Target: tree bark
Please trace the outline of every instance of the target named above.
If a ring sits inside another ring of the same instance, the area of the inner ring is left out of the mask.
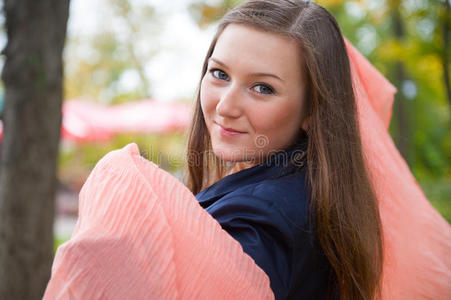
[[[393,76],[394,74],[393,81],[398,90],[395,96],[394,109],[395,118],[394,119],[396,127],[395,136],[395,140],[397,147],[409,166],[412,167],[412,159],[411,146],[412,132],[409,117],[409,109],[402,91],[402,84],[406,79],[406,75],[403,62],[399,59],[394,63]],[[401,41],[404,37],[404,32],[402,20],[400,13],[400,0],[393,0],[389,2],[389,4],[392,11],[393,33],[396,40]]]
[[[56,163],[61,126],[62,86],[63,69],[62,64],[62,52],[64,44],[69,10],[69,0],[5,0],[4,9],[8,42],[4,51],[6,58],[2,76],[5,88],[4,119],[4,134],[0,166],[1,170],[0,183],[0,299],[41,299],[50,276],[53,253],[53,228],[56,181]]]

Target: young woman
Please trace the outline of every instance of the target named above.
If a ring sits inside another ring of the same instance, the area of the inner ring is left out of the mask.
[[[450,262],[445,256],[451,251],[451,231],[448,225],[428,204],[392,143],[387,131],[394,88],[350,45],[346,45],[336,21],[325,9],[313,3],[296,0],[252,0],[232,9],[223,17],[205,59],[188,142],[188,189],[171,176],[140,156],[135,144],[109,154],[98,163],[80,193],[79,220],[71,240],[58,249],[44,299],[390,299],[445,299],[449,296]],[[384,255],[382,239],[382,223],[384,227]],[[422,240],[421,247],[413,246]]]
[[[248,1],[223,17],[206,57],[189,140],[189,158],[199,162],[189,164],[189,187],[196,197],[229,234],[239,241],[244,249],[269,276],[276,299],[324,299],[328,293],[340,293],[342,299],[372,299],[378,290],[382,268],[382,256],[381,225],[377,203],[365,168],[356,116],[356,108],[346,47],[335,19],[323,8],[310,2],[296,1]],[[246,169],[224,178],[228,170],[224,162],[234,162]],[[306,151],[306,162],[299,165],[292,153]],[[263,163],[275,150],[284,152]],[[203,189],[219,179],[213,186]]]

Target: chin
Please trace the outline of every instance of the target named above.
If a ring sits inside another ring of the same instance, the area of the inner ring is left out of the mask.
[[[220,147],[213,147],[213,154],[218,158],[225,161],[229,161],[233,162],[242,160],[242,155],[238,149],[233,150],[235,149]]]
[[[231,162],[248,162],[252,163],[255,161],[257,161],[257,157],[256,157],[250,153],[246,155],[242,149],[234,149],[214,148],[213,151],[214,155],[218,158],[224,161]]]
[[[233,152],[226,151],[220,150],[213,150],[214,155],[218,158],[224,161],[233,162],[237,162],[242,160],[242,158],[240,156],[240,155],[233,154]]]

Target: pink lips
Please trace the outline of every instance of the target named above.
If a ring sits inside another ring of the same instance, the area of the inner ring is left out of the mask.
[[[236,131],[236,130],[229,128],[225,128],[220,125],[216,123],[214,123],[218,126],[220,134],[224,136],[234,136],[245,133],[245,132]]]

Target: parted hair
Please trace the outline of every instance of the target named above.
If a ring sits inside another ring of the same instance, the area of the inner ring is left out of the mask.
[[[324,8],[311,2],[298,0],[250,0],[229,11],[221,20],[206,56],[203,66],[201,80],[207,71],[208,59],[212,54],[218,39],[228,24],[242,24],[264,31],[282,35],[295,40],[300,48],[302,56],[300,67],[305,77],[306,116],[308,123],[307,169],[311,199],[311,218],[323,250],[334,271],[336,286],[339,290],[340,298],[352,300],[363,299],[367,300],[380,298],[383,260],[382,229],[377,201],[364,160],[358,124],[357,114],[348,55],[341,31],[334,17]],[[200,82],[193,117],[188,134],[187,152],[188,170],[188,187],[195,194],[226,175],[226,163],[207,154],[212,153],[211,142],[200,104]]]

